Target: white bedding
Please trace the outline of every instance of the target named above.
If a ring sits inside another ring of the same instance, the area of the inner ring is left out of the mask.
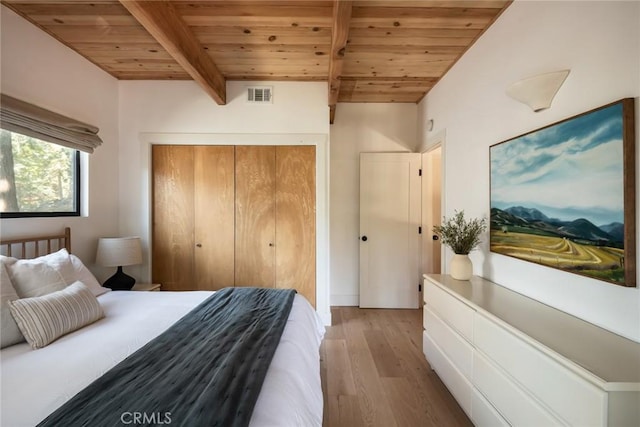
[[[0,425],[8,427],[34,426],[86,386],[164,330],[209,296],[211,292],[120,292],[108,292],[98,298],[105,312],[105,318],[91,325],[63,337],[42,349],[32,350],[25,342],[0,350],[1,412]],[[323,403],[319,367],[319,346],[325,330],[321,320],[307,301],[301,295],[296,295],[290,316],[268,372],[251,420],[251,426],[321,426]]]

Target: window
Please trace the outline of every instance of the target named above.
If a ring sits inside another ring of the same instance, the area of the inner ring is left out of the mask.
[[[80,216],[80,152],[76,150],[11,131],[0,129],[0,217],[6,218],[55,216]]]

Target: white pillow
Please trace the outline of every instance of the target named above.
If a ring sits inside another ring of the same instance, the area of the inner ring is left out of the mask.
[[[22,298],[26,298],[40,296],[63,289],[67,286],[68,283],[72,283],[75,272],[67,250],[63,248],[54,253],[43,256],[33,259],[18,259],[7,257],[3,257],[2,261],[5,265],[12,283],[18,295]]]
[[[104,317],[104,313],[100,304],[89,288],[81,282],[77,281],[62,290],[38,297],[20,299],[8,302],[12,314],[19,328],[32,348],[37,349],[45,346],[62,336],[92,323]]]
[[[14,263],[19,259],[7,256],[1,255],[0,255],[0,263],[1,263],[6,267],[8,268],[8,265],[10,265]]]
[[[92,292],[96,297],[112,290],[108,288],[102,287],[95,277],[91,272],[82,262],[76,255],[70,254],[70,258],[74,269],[74,276],[72,282],[79,281],[85,284]]]
[[[0,263],[0,348],[4,348],[24,341],[25,339],[10,312],[8,302],[19,298],[11,282],[5,267],[4,263]]]

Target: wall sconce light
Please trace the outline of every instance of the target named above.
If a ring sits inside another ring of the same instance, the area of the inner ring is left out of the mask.
[[[546,73],[524,79],[512,84],[507,88],[506,93],[512,98],[529,106],[535,113],[549,108],[556,94],[569,74],[570,70],[563,70],[561,71]]]

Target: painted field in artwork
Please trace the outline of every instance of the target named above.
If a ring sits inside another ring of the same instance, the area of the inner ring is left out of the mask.
[[[504,232],[500,230],[491,230],[491,250],[495,252],[548,266],[613,282],[622,282],[624,278],[624,269],[621,263],[624,255],[623,249],[599,246],[595,246],[591,244],[581,243],[566,238],[514,232]]]

